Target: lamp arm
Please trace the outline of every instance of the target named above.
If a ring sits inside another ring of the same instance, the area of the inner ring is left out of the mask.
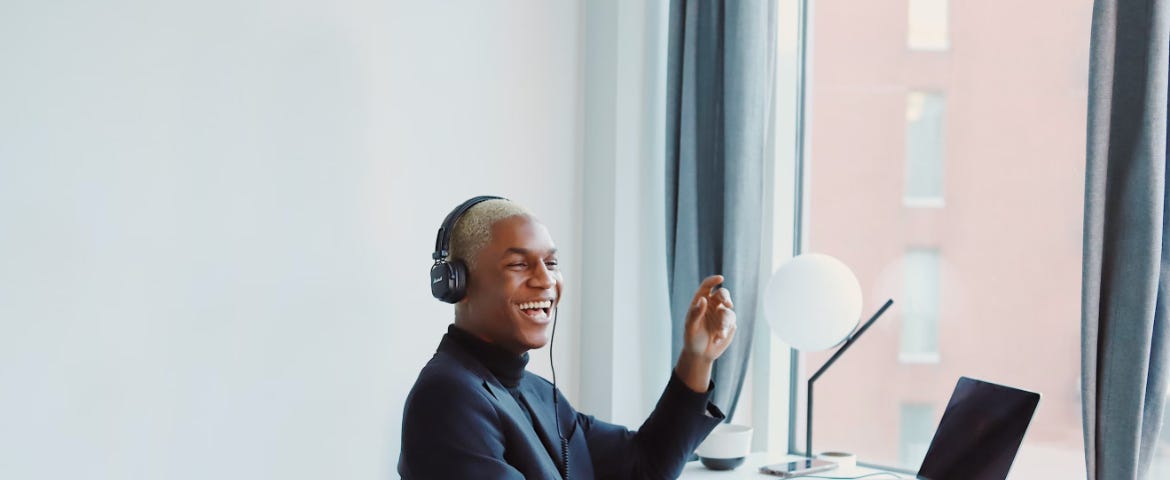
[[[813,419],[813,387],[814,383],[820,376],[824,374],[827,370],[894,302],[889,298],[882,307],[865,323],[847,338],[845,342],[809,379],[807,383],[806,408],[806,450],[807,456],[811,458],[813,455],[812,443]]]

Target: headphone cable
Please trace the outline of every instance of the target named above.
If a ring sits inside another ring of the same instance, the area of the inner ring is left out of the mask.
[[[559,305],[554,312],[554,316],[552,333],[550,338],[549,349],[550,367],[553,379],[553,388],[554,420],[561,443],[561,452],[562,456],[561,475],[563,480],[568,480],[569,472],[569,448],[568,441],[562,432],[559,417],[558,398],[558,394],[556,386],[556,377],[555,366],[553,360],[553,344],[555,340],[555,335],[557,323],[557,316],[559,312]]]

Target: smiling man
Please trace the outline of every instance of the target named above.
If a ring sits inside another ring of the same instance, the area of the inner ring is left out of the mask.
[[[546,227],[524,208],[505,199],[477,197],[457,207],[445,221],[437,242],[432,281],[435,296],[455,304],[455,319],[409,393],[403,415],[402,448],[397,471],[405,479],[509,479],[676,478],[694,449],[724,416],[709,400],[712,364],[726,349],[736,333],[735,316],[728,290],[716,287],[724,280],[718,275],[706,278],[696,292],[685,321],[685,344],[658,405],[636,432],[575,411],[550,382],[525,370],[529,351],[546,345],[564,285],[553,241]]]

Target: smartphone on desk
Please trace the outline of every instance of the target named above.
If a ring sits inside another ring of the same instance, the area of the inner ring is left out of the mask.
[[[839,466],[834,462],[816,459],[803,459],[795,461],[784,462],[760,467],[760,472],[766,474],[786,478],[797,477],[831,470]]]

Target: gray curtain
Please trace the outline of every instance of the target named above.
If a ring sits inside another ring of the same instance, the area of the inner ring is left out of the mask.
[[[1170,63],[1170,0],[1127,1],[1100,0],[1095,3],[1092,26],[1085,205],[1082,336],[1082,385],[1085,446],[1089,480],[1137,479],[1146,477],[1155,448],[1163,413],[1167,380],[1167,303],[1170,299],[1170,248],[1166,215],[1167,68]]]
[[[765,212],[764,203],[765,165],[772,160],[771,138],[775,68],[775,2],[763,0],[672,0],[670,10],[667,85],[666,181],[667,257],[672,325],[672,359],[681,351],[684,314],[701,279],[710,274],[722,274],[736,307],[738,330],[735,340],[714,366],[713,376],[716,386],[711,399],[732,418],[750,355],[760,284],[761,247]]]

